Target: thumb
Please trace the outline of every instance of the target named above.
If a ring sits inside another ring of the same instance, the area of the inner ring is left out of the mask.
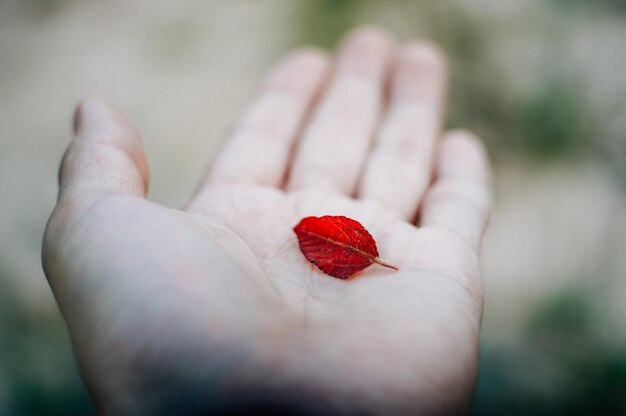
[[[65,154],[59,172],[59,199],[82,197],[104,193],[119,193],[138,196],[146,196],[148,184],[148,165],[138,132],[125,116],[101,100],[90,98],[80,103],[76,109],[74,117],[74,137]]]

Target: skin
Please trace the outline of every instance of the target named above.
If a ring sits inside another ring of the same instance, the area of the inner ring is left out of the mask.
[[[483,293],[477,255],[489,208],[489,166],[482,144],[467,131],[440,133],[446,85],[446,63],[441,51],[427,42],[414,42],[398,46],[388,34],[374,28],[361,28],[348,35],[333,58],[317,50],[299,50],[276,67],[183,210],[170,208],[147,201],[148,167],[139,136],[127,118],[99,99],[82,101],[75,114],[75,134],[61,165],[59,198],[46,229],[43,246],[43,267],[67,322],[81,372],[100,414],[257,413],[261,410],[299,412],[303,414],[449,414],[465,410],[471,397],[475,378]],[[400,267],[398,272],[375,265],[344,281],[324,275],[302,257],[292,228],[303,216],[344,215],[360,221],[376,239],[382,260]]]

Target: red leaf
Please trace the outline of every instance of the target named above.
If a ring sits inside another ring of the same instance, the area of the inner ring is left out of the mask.
[[[300,248],[306,259],[328,275],[338,278],[345,279],[360,271],[374,263],[397,270],[398,268],[379,260],[376,243],[368,231],[358,222],[344,216],[323,216],[321,217],[305,217],[294,227],[299,243]]]

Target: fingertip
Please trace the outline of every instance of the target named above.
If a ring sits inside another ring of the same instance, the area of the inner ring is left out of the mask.
[[[445,54],[440,48],[430,41],[412,41],[402,46],[397,52],[395,56],[394,70],[390,81],[392,86],[392,98],[398,102],[405,102],[420,103],[419,105],[426,105],[441,116],[447,88],[448,69]]]
[[[89,120],[89,119],[93,118],[93,114],[96,108],[99,107],[108,106],[103,100],[95,96],[87,96],[79,101],[75,108],[73,118],[73,131],[75,135],[79,134],[85,124],[85,119]]]
[[[131,188],[133,193],[145,194],[149,180],[148,164],[138,132],[127,117],[98,97],[90,96],[80,101],[74,111],[72,122],[75,136],[65,153],[59,171],[59,181],[61,189],[79,184],[96,189],[108,188],[126,193]]]
[[[315,47],[311,46],[306,46],[308,47],[303,47],[297,50],[290,55],[288,59],[295,65],[313,67],[322,67],[326,66],[329,62],[330,58],[328,52],[320,48]]]
[[[330,65],[330,59],[327,53],[321,49],[309,47],[300,49],[290,54],[270,72],[266,82],[266,87],[276,89],[280,89],[288,91],[296,90],[307,87],[311,84],[311,80],[317,80],[324,77]]]
[[[490,164],[486,148],[480,139],[472,132],[465,130],[458,129],[450,131],[446,134],[441,144],[442,148],[441,152],[447,159],[453,159],[452,164],[461,159],[470,161],[475,165],[481,165],[486,167]]]
[[[314,47],[303,47],[289,54],[276,66],[276,70],[274,72],[274,77],[286,72],[319,72],[328,66],[330,61],[329,54],[322,49]]]
[[[349,42],[354,40],[358,41],[360,40],[373,39],[385,43],[394,42],[395,40],[394,36],[387,30],[378,25],[365,23],[357,26],[351,29],[344,37],[344,42]]]
[[[467,130],[458,129],[448,131],[444,136],[440,144],[438,174],[440,176],[455,176],[460,177],[464,176],[484,180],[488,180],[490,176],[490,164],[488,154],[486,148],[477,135]]]
[[[363,26],[354,30],[347,35],[341,43],[339,50],[338,65],[356,72],[372,67],[380,69],[380,63],[385,63],[390,60],[395,42],[394,38],[387,32],[375,26]],[[379,62],[374,65],[371,64]]]
[[[110,126],[130,127],[130,121],[121,113],[102,99],[95,96],[88,96],[79,103],[77,111],[78,121],[79,127],[89,128],[92,129],[97,127]]]
[[[106,143],[120,148],[132,154],[136,153],[142,149],[142,142],[140,134],[128,117],[103,99],[96,96],[88,96],[80,101],[75,111],[74,116],[75,135],[77,139],[91,142]]]
[[[470,142],[476,142],[480,143],[480,140],[476,134],[469,130],[463,129],[453,129],[446,132],[446,139],[454,141],[455,140]]]
[[[443,50],[433,42],[424,40],[412,41],[401,47],[399,51],[399,60],[401,65],[416,72],[447,72],[447,57]]]
[[[395,43],[394,37],[388,32],[376,26],[365,25],[355,28],[345,36],[341,43],[340,49],[343,53],[350,52],[350,55],[361,55],[359,56],[374,54],[388,53],[392,48]]]

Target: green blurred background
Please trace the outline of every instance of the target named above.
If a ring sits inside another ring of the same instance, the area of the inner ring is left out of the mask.
[[[264,71],[289,49],[302,44],[332,48],[346,31],[360,23],[380,24],[404,40],[414,37],[434,39],[449,54],[452,82],[449,97],[448,126],[471,128],[487,142],[495,167],[496,205],[482,255],[486,294],[479,373],[472,413],[478,415],[626,414],[626,111],[626,0],[454,0],[424,1],[290,0],[159,1],[0,0],[0,415],[81,415],[93,412],[73,360],[66,330],[40,267],[39,250],[44,225],[55,199],[57,165],[70,136],[70,114],[79,97],[93,93],[101,94],[130,114],[144,137],[153,175],[151,199],[179,207],[193,188],[202,168],[256,89]]]

